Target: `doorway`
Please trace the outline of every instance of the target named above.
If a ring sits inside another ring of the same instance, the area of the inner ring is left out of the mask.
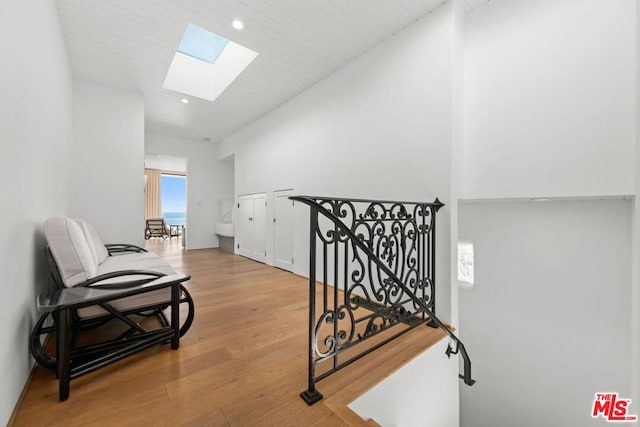
[[[180,242],[180,246],[185,247],[186,243],[187,211],[187,159],[178,157],[155,154],[145,154],[145,237],[147,241],[152,238],[147,231],[149,220],[163,219],[165,225],[164,229],[153,234],[154,238],[168,242]]]

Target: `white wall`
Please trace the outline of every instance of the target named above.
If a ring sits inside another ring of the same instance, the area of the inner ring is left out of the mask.
[[[73,80],[73,119],[74,139],[69,196],[69,215],[91,221],[105,243],[129,243],[142,245],[144,233],[144,102],[141,94],[128,92],[80,80]]]
[[[28,337],[36,317],[35,298],[45,287],[47,270],[43,249],[45,245],[41,230],[42,224],[48,217],[65,214],[66,207],[68,159],[72,137],[71,73],[54,3],[50,1],[39,0],[28,2],[0,1],[0,55],[4,58],[0,71],[0,212],[0,269],[3,279],[0,285],[4,296],[0,300],[0,335],[3,341],[0,351],[0,426],[7,423],[28,376],[33,363],[28,350]]]
[[[458,393],[458,361],[455,355],[449,359],[443,356],[447,348],[449,338],[444,338],[427,351],[418,356],[349,405],[352,410],[365,420],[372,419],[380,425],[387,427],[459,427],[459,410],[457,401],[442,397]],[[428,387],[427,384],[437,384],[437,387]],[[402,397],[394,400],[393,396]]]
[[[634,404],[634,408],[640,408],[640,199],[637,193],[640,188],[640,73],[637,71],[640,70],[640,4],[636,2],[636,118],[635,135],[636,139],[635,150],[635,174],[636,196],[634,200],[633,232],[632,236],[633,240],[633,266],[631,307],[632,313],[631,324],[632,348],[631,352],[632,368],[632,397]]]
[[[449,3],[352,62],[302,94],[222,142],[220,156],[235,153],[235,196],[291,188],[298,194],[402,200],[432,200],[437,197],[449,206],[451,202],[452,81],[454,24],[452,7]],[[448,206],[438,213],[437,311],[446,321],[450,320],[450,214]],[[294,271],[299,274],[308,275],[308,211],[306,207],[295,207]],[[272,247],[268,244],[267,262],[272,261]],[[271,227],[266,234],[273,235]]]
[[[462,195],[462,166],[464,143],[463,137],[464,113],[464,50],[465,42],[464,35],[467,7],[459,1],[452,1],[453,13],[452,82],[452,118],[451,169],[451,202],[449,206],[450,216],[450,243],[451,253],[449,269],[451,279],[455,282],[457,275],[458,212],[458,205],[457,201]],[[458,328],[458,288],[454,283],[451,287],[451,301],[456,302],[451,305],[452,309],[450,323],[454,328]]]
[[[460,289],[460,335],[473,361],[473,376],[478,382],[472,387],[460,387],[461,426],[579,426],[602,425],[602,420],[592,420],[590,415],[595,392],[614,391],[629,399],[631,384],[630,336],[631,258],[631,202],[627,200],[595,200],[589,201],[520,202],[460,204],[460,238],[475,243],[475,288],[470,290]]]
[[[492,0],[469,13],[466,20],[464,118],[463,197],[468,199],[509,197],[623,195],[634,194],[634,152],[635,88],[637,72],[635,66],[635,40],[636,16],[634,0]]]
[[[223,213],[219,212],[218,200],[234,198],[233,162],[218,160],[218,144],[177,138],[161,134],[147,132],[145,136],[145,151],[149,153],[182,157],[187,158],[187,249],[218,247],[219,241],[214,229],[215,224]]]

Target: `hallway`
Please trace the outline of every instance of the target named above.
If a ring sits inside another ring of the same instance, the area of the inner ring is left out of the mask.
[[[326,399],[310,407],[297,396],[306,387],[307,309],[307,279],[218,249],[183,251],[179,240],[150,239],[146,246],[162,256],[178,271],[188,272],[193,278],[186,285],[196,304],[196,314],[193,326],[182,339],[179,350],[172,352],[168,346],[155,347],[103,369],[72,381],[70,399],[64,403],[57,400],[57,383],[54,373],[37,367],[15,415],[14,426],[69,425],[89,424],[94,425],[205,425],[228,426],[269,425],[319,425],[323,426],[368,425],[347,408],[347,404],[442,336],[441,331],[428,328],[418,328],[318,384]]]

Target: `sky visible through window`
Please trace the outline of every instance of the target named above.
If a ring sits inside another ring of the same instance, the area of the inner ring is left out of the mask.
[[[193,24],[189,23],[177,51],[193,57],[212,64],[216,61],[229,42],[226,38],[206,30]]]
[[[183,176],[169,175],[161,175],[161,194],[162,214],[168,224],[175,225],[186,225],[186,178]]]

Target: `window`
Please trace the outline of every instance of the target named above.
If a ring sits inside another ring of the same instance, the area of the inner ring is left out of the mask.
[[[215,62],[229,42],[227,39],[190,23],[185,31],[183,38],[178,48],[179,52],[212,64]]]
[[[178,175],[162,174],[161,179],[161,195],[162,215],[167,224],[176,225],[186,225],[186,177]]]
[[[474,283],[474,244],[470,242],[460,241],[458,243],[458,280],[459,284],[465,287],[473,287]]]

